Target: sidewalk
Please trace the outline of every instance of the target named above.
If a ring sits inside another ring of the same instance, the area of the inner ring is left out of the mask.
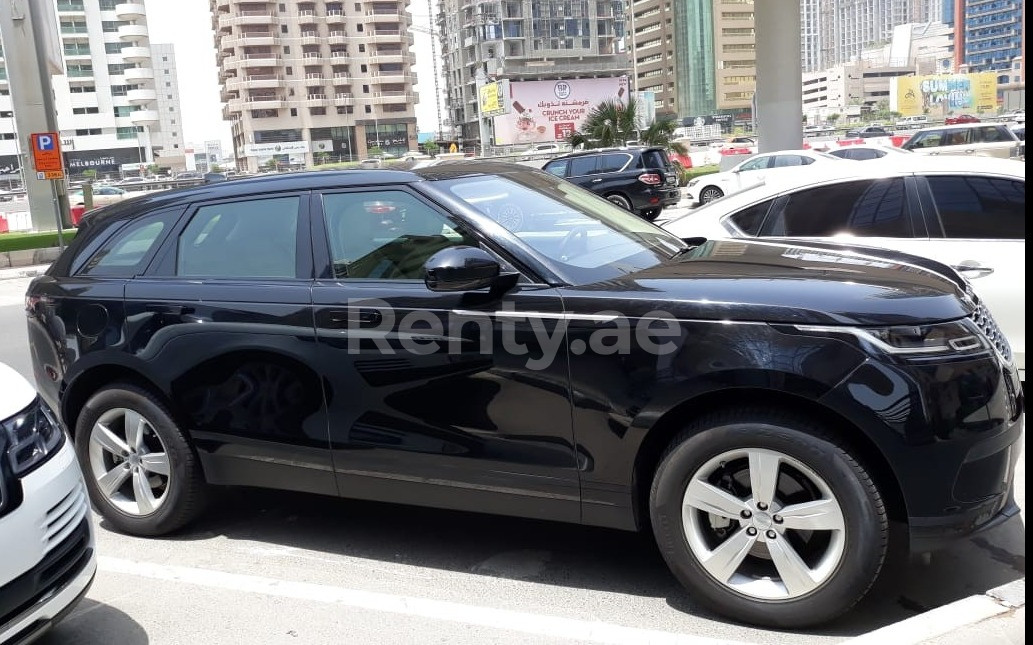
[[[34,277],[43,273],[49,268],[50,264],[35,264],[33,265],[14,267],[0,268],[0,281],[30,277]]]

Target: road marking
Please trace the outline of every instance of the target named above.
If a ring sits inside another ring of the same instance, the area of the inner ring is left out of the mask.
[[[227,590],[346,606],[355,608],[525,633],[538,636],[621,645],[746,645],[742,642],[630,627],[609,623],[561,617],[447,601],[346,588],[314,583],[299,582],[198,568],[159,564],[102,556],[98,558],[101,571]]]

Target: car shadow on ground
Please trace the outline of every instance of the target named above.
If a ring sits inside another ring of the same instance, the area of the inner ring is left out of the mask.
[[[696,604],[671,575],[650,535],[557,523],[274,491],[232,488],[223,490],[202,518],[186,530],[167,539],[182,541],[203,540],[218,536],[332,554],[451,571],[531,581],[551,585],[665,599],[672,609],[708,619],[725,621]],[[957,544],[926,559],[898,556],[887,562],[883,574],[864,602],[842,618],[808,634],[836,636],[855,636],[941,605],[1025,577],[1025,528],[1018,516],[1006,524]]]
[[[108,605],[87,598],[81,601],[72,613],[36,641],[35,645],[146,645],[150,642],[146,631],[125,613]]]

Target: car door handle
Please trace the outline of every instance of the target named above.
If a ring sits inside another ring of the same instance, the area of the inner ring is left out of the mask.
[[[959,264],[953,266],[954,269],[970,278],[977,278],[992,274],[994,272],[994,268],[980,265],[978,262],[972,261],[964,261]]]
[[[973,154],[977,151],[974,149],[966,149],[966,154]]]
[[[351,320],[356,320],[360,326],[377,326],[382,322],[383,317],[380,311],[375,309],[361,309],[356,312],[350,312],[347,310],[331,310],[329,314],[329,322],[335,326],[346,326]]]
[[[594,179],[589,183],[598,183],[603,181],[603,179],[601,178],[596,178],[598,179]]]

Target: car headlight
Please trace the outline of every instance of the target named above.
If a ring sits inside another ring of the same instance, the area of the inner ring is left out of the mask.
[[[967,319],[924,325],[899,325],[883,327],[851,327],[796,325],[797,330],[807,333],[818,333],[824,335],[849,335],[882,352],[893,355],[914,356],[961,354],[977,353],[988,350],[989,346],[983,334]]]
[[[64,434],[59,423],[53,413],[38,396],[30,406],[18,414],[0,423],[0,428],[6,439],[6,456],[16,476],[21,476],[42,464],[60,448],[64,439]]]
[[[687,187],[691,187],[698,184],[700,181],[699,177],[694,179],[690,180],[687,185]]]

